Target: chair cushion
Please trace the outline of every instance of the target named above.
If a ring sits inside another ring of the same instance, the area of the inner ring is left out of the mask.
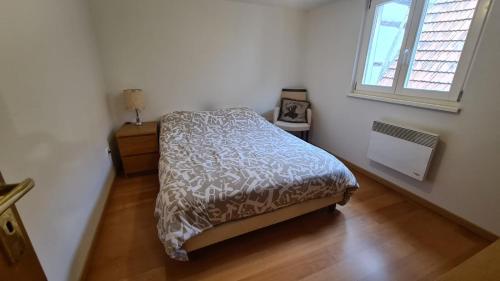
[[[281,121],[295,123],[308,123],[307,116],[307,110],[310,106],[310,103],[308,101],[304,101],[282,98],[281,101],[280,111],[278,121]]]
[[[286,131],[306,131],[310,130],[310,125],[307,123],[292,123],[281,121],[276,121],[274,124],[278,127]]]

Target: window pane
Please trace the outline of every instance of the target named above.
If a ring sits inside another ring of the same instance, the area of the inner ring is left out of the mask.
[[[375,14],[371,32],[370,40],[364,70],[362,84],[367,85],[386,86],[391,87],[393,84],[397,62],[404,37],[406,25],[411,5],[411,1],[398,0],[386,2],[375,7]]]
[[[416,47],[410,61],[409,71],[405,81],[405,88],[424,90],[443,91],[450,91],[457,67],[472,20],[478,0],[428,0],[417,38]]]

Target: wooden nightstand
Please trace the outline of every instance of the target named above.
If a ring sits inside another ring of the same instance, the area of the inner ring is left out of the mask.
[[[133,173],[156,170],[158,167],[159,154],[158,143],[158,122],[144,122],[142,126],[137,126],[134,124],[125,124],[117,131],[116,136],[124,173],[127,176]]]

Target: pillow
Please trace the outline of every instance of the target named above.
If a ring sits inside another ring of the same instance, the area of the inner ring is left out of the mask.
[[[281,101],[280,112],[278,118],[279,121],[294,123],[308,123],[307,116],[307,110],[310,106],[310,103],[307,101],[295,100],[286,98],[282,98]]]

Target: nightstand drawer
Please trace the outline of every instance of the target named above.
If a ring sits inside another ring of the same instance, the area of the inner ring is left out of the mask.
[[[158,165],[159,158],[159,154],[155,153],[147,154],[132,156],[123,157],[122,160],[125,173],[128,174],[138,172],[156,170]]]
[[[118,144],[120,152],[122,156],[128,156],[148,153],[157,152],[158,150],[157,135],[145,135],[143,136],[138,136],[118,138]]]

